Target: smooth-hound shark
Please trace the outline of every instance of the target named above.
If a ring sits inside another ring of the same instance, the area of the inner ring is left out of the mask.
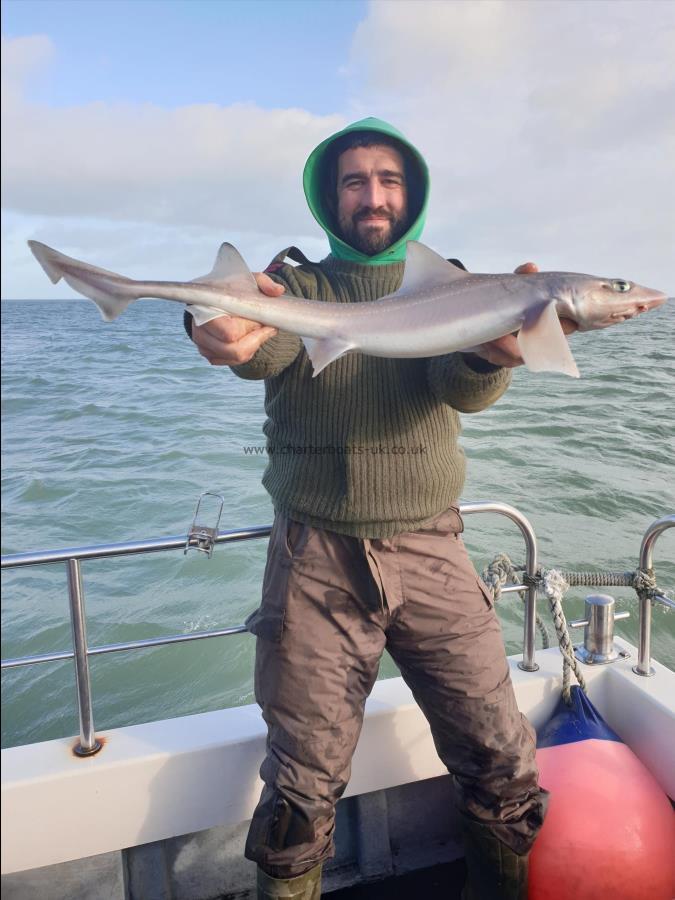
[[[581,331],[605,328],[663,304],[667,295],[622,279],[556,272],[529,274],[471,274],[450,263],[421,243],[409,241],[403,280],[398,291],[374,301],[346,303],[322,302],[286,295],[270,298],[259,291],[254,277],[237,250],[226,242],[220,248],[213,271],[190,282],[150,281],[134,280],[68,257],[37,241],[27,242],[53,284],[63,278],[73,289],[96,302],[105,321],[116,319],[132,301],[142,298],[166,299],[187,304],[198,326],[224,314],[241,317],[302,336],[315,376],[343,354],[353,351],[380,357],[430,357],[460,350],[468,351],[484,343],[517,331],[518,348],[527,367],[533,371],[555,371],[579,378],[579,373],[558,317],[573,319]]]

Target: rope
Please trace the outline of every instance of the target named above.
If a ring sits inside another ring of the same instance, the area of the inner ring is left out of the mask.
[[[634,574],[634,581],[633,586],[639,597],[655,594],[658,590],[656,578],[652,570],[637,570]]]
[[[522,581],[527,584],[533,583],[542,589],[548,599],[563,660],[563,677],[562,694],[566,704],[571,705],[570,674],[572,670],[579,685],[586,694],[586,684],[574,651],[562,605],[563,596],[571,586],[621,586],[633,588],[641,599],[654,595],[658,590],[654,573],[650,570],[639,570],[632,572],[568,572],[552,569],[539,571],[534,579],[524,574],[524,567],[515,567],[506,554],[499,553],[483,572],[482,578],[492,592],[496,603],[501,598],[502,588],[507,582],[517,584]],[[544,649],[550,647],[550,637],[545,624],[537,612],[536,623],[541,635]],[[525,601],[525,591],[518,591],[521,600]]]
[[[632,587],[635,572],[592,572],[580,571],[578,572],[565,572],[564,575],[566,581],[569,586],[621,586]]]
[[[563,674],[562,695],[566,704],[571,706],[571,697],[570,670],[572,670],[581,689],[587,694],[586,683],[575,655],[567,624],[562,606],[562,598],[570,586],[562,572],[552,569],[542,573],[542,588],[548,599],[561,652],[563,656]]]
[[[501,599],[502,588],[506,583],[517,584],[523,582],[523,577],[519,573],[524,572],[524,566],[515,567],[506,553],[499,553],[482,573],[482,578],[491,591],[496,602]],[[549,648],[551,639],[546,624],[537,612],[536,617],[536,624],[541,636],[543,650]],[[525,602],[525,591],[518,591],[521,600]]]

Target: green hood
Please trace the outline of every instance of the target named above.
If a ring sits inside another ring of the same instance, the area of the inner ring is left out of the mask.
[[[429,175],[426,162],[419,152],[396,128],[377,118],[370,117],[354,123],[323,141],[310,155],[305,166],[303,177],[304,192],[310,209],[322,229],[326,232],[332,253],[337,258],[370,265],[381,265],[405,260],[407,240],[419,240],[425,223],[429,191]],[[326,176],[328,147],[336,140],[346,134],[359,131],[373,131],[382,133],[400,144],[407,164],[413,177],[409,179],[409,208],[415,218],[407,232],[388,248],[374,256],[366,255],[347,244],[334,233],[334,216],[326,204],[327,191]]]

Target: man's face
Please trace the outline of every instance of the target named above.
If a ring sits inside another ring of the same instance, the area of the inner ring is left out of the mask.
[[[407,187],[405,181],[404,162],[400,153],[392,147],[375,145],[367,147],[349,149],[342,153],[338,160],[337,191],[338,205],[337,210],[338,222],[343,240],[366,255],[375,255],[393,244],[407,229]]]

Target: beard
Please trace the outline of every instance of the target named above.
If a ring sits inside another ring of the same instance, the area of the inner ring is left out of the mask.
[[[384,207],[374,209],[367,207],[363,207],[349,217],[341,218],[339,222],[342,239],[355,249],[369,256],[378,254],[396,242],[406,232],[408,225],[406,215],[398,216]],[[388,226],[360,226],[361,220],[371,216],[377,216],[388,220]]]

